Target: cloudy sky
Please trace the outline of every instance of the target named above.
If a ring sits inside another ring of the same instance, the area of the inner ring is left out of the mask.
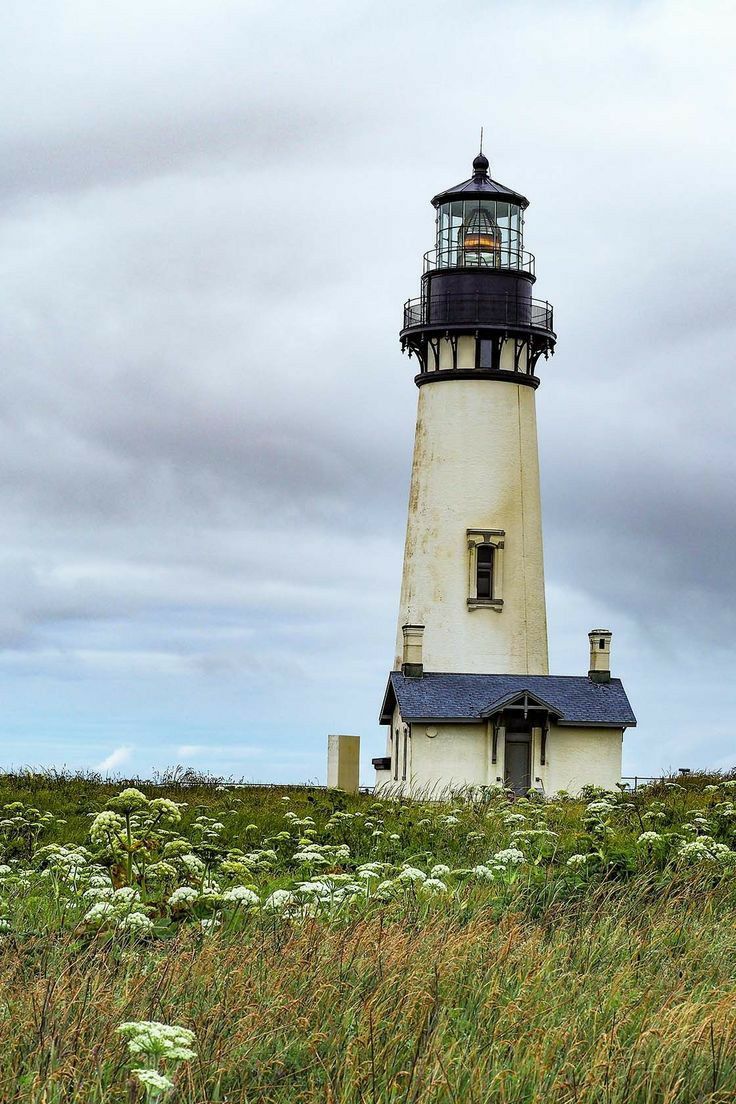
[[[625,773],[736,763],[734,418],[735,8],[715,0],[320,2],[237,0],[3,0],[0,89],[0,525],[0,766],[51,765],[146,773],[178,764],[260,780],[323,779],[327,732],[360,732],[366,765],[384,746],[376,716],[393,651],[416,395],[412,367],[397,343],[403,300],[417,292],[421,253],[433,244],[432,194],[468,176],[482,123],[494,177],[530,197],[525,243],[537,256],[537,294],[555,303],[558,352],[544,367],[538,398],[552,671],[585,673],[588,629],[603,623],[614,629],[613,658],[641,722],[625,743]]]

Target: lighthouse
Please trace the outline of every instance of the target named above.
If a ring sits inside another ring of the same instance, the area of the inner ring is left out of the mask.
[[[524,215],[529,200],[491,178],[487,157],[478,153],[471,178],[433,197],[436,214],[436,246],[425,254],[420,296],[405,303],[401,343],[417,366],[418,407],[397,634],[396,667],[401,667],[404,624],[423,624],[425,664],[432,670],[466,672],[548,673],[548,660],[535,395],[539,382],[538,365],[554,351],[553,307],[535,296],[535,258],[524,247]]]
[[[471,177],[435,195],[436,234],[434,247],[424,255],[419,296],[405,302],[400,341],[415,367],[418,402],[394,662],[379,718],[387,727],[386,755],[374,759],[377,785],[392,783],[408,794],[466,786],[504,785],[516,792],[574,790],[589,784],[612,786],[620,780],[622,732],[636,721],[620,681],[610,677],[610,631],[597,629],[590,636],[589,676],[549,676],[539,469],[535,398],[542,367],[555,350],[554,308],[537,293],[535,257],[525,247],[526,197],[494,179],[482,150],[473,160]]]

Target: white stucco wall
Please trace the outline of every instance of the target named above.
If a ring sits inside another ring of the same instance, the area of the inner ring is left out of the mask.
[[[564,790],[575,793],[583,786],[591,784],[611,789],[621,780],[622,760],[622,729],[616,729],[552,726],[548,738],[548,765],[542,769],[545,791],[551,794]]]
[[[398,729],[399,764],[398,779],[394,777],[394,759],[390,778],[383,772],[376,782],[389,782],[392,788],[412,796],[439,796],[443,791],[464,786],[486,786],[504,778],[505,736],[501,729],[497,743],[497,762],[492,764],[492,730],[489,724],[405,724],[396,709],[392,727],[393,740],[387,742],[386,754],[394,754]],[[543,790],[549,796],[563,789],[574,794],[587,784],[613,788],[621,779],[622,733],[620,729],[553,726],[547,737],[546,764],[541,766],[541,729],[534,728],[532,743],[531,786],[540,778]],[[407,745],[407,778],[402,780],[404,727],[410,729]],[[428,730],[437,732],[432,738],[427,735]]]
[[[430,671],[547,674],[548,666],[535,397],[534,389],[504,381],[481,378],[477,380],[445,380],[420,387],[398,626],[395,667],[400,668],[402,643],[401,625],[408,622],[424,625],[424,667]],[[468,609],[468,529],[496,529],[504,531],[502,608]]]

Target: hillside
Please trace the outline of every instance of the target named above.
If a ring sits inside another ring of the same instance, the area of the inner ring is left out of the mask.
[[[143,1100],[247,1102],[569,1102],[731,1101],[736,1087],[736,780],[726,777],[666,781],[645,789],[539,803],[487,792],[446,803],[411,803],[297,788],[242,788],[221,783],[106,785],[91,777],[1,776],[0,1100],[49,1104]],[[149,1021],[186,1028],[178,1035],[157,1027],[119,1027]]]

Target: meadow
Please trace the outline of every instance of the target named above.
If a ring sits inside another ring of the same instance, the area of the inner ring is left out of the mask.
[[[736,778],[727,775],[668,779],[640,790],[512,800],[501,790],[476,791],[427,802],[300,788],[241,787],[194,777],[171,776],[154,784],[29,774],[0,777],[0,1101],[51,1104],[146,1101],[317,1104],[596,1102],[731,1102],[736,1094]]]

